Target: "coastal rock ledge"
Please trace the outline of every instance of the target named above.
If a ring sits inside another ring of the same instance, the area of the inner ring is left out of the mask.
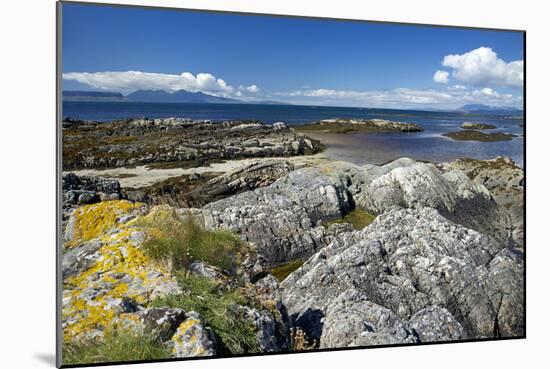
[[[416,124],[403,122],[391,121],[383,119],[358,119],[334,118],[332,119],[326,119],[298,126],[294,126],[296,130],[305,132],[312,131],[332,133],[369,132],[373,133],[390,132],[420,132],[424,130],[422,127]]]
[[[343,347],[437,341],[478,338],[522,336],[524,332],[523,299],[523,262],[521,257],[483,234],[450,222],[432,208],[393,210],[381,215],[370,225],[359,231],[344,233],[338,236],[326,247],[313,256],[300,268],[282,282],[283,299],[294,325],[304,330],[309,337],[318,340],[320,347]]]

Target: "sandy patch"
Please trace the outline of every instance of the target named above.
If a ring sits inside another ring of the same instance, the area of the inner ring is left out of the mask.
[[[267,158],[258,158],[235,160],[230,160],[220,163],[215,163],[205,166],[190,168],[175,168],[163,169],[149,168],[147,165],[130,168],[124,167],[100,170],[94,169],[87,169],[71,171],[79,176],[96,176],[111,179],[117,179],[123,188],[137,188],[150,186],[156,183],[175,177],[196,173],[200,174],[207,173],[225,173],[246,165],[263,161],[276,159],[287,160],[293,164],[298,168],[313,165],[328,160],[322,153],[314,155],[306,156]]]

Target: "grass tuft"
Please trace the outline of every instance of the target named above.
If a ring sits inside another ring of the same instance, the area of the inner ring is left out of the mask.
[[[192,261],[200,261],[230,271],[238,262],[241,254],[245,247],[245,243],[230,231],[209,231],[204,229],[192,219],[181,221],[173,213],[171,215],[148,219],[141,224],[151,229],[149,236],[142,246],[143,251],[156,261],[168,261],[174,270],[184,270]]]
[[[147,334],[125,331],[113,331],[100,341],[93,342],[64,344],[63,351],[63,364],[91,364],[105,362],[136,361],[162,359],[170,357],[170,350],[159,339]]]
[[[170,295],[153,301],[151,305],[159,307],[178,307],[188,311],[198,312],[203,318],[208,326],[213,329],[219,339],[225,355],[252,353],[259,351],[256,336],[256,330],[252,323],[243,318],[235,308],[236,305],[246,305],[246,298],[237,291],[229,289],[212,280],[202,277],[187,275],[181,271],[177,275],[178,282],[185,292],[179,295]]]

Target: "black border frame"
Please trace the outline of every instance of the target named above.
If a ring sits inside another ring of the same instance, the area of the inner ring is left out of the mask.
[[[325,352],[347,351],[399,347],[406,347],[413,348],[421,346],[457,344],[518,340],[527,339],[527,265],[526,238],[527,172],[527,65],[527,31],[518,29],[490,28],[475,26],[448,25],[386,21],[359,19],[335,18],[328,17],[234,11],[187,8],[164,6],[122,4],[65,0],[57,0],[56,5],[56,78],[55,91],[56,103],[56,239],[56,368],[74,368],[100,366],[110,366],[134,364],[223,359],[243,357],[256,357],[280,355],[307,354]],[[524,75],[523,90],[523,140],[524,200],[523,211],[524,221],[523,252],[524,268],[523,273],[524,293],[523,316],[524,334],[516,337],[484,338],[435,342],[428,342],[395,344],[338,348],[327,348],[304,351],[273,352],[204,357],[177,358],[104,362],[84,364],[62,364],[62,329],[61,325],[62,317],[62,267],[61,263],[62,245],[62,171],[62,87],[61,79],[62,69],[62,10],[63,4],[76,4],[94,6],[151,9],[171,11],[228,14],[282,18],[314,19],[318,20],[348,22],[429,27],[438,28],[451,28],[505,32],[517,32],[523,34],[523,71]]]

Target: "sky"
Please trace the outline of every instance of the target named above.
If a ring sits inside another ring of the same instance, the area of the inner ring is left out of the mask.
[[[63,7],[62,58],[64,90],[116,91],[125,94],[141,89],[165,90],[171,92],[181,89],[250,101],[273,100],[295,104],[407,109],[411,108],[452,109],[466,104],[523,107],[523,34],[519,32],[481,30],[379,23],[234,14],[65,3]]]

